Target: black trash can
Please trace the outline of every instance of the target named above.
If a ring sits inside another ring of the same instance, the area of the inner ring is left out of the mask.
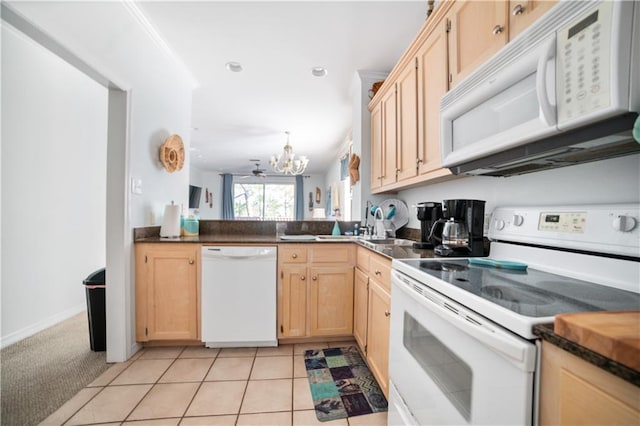
[[[83,282],[85,287],[87,304],[88,319],[90,339],[90,347],[92,351],[106,351],[106,323],[105,292],[106,283],[105,274],[105,268],[102,268],[89,275]]]

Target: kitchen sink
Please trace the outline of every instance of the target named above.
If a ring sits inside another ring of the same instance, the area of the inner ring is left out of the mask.
[[[315,238],[318,241],[327,241],[346,240],[358,240],[359,237],[355,236],[345,235],[316,235]]]
[[[375,239],[376,238],[366,239],[362,238],[358,240],[366,246],[373,248],[378,248],[381,246],[412,246],[415,241],[397,238]]]

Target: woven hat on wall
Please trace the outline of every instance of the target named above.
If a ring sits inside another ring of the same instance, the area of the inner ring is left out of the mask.
[[[183,168],[185,155],[183,142],[180,136],[176,134],[173,134],[166,139],[160,148],[160,160],[164,168],[170,173],[181,170]]]
[[[355,185],[359,180],[360,179],[359,168],[360,163],[360,159],[355,153],[351,155],[349,163],[349,168],[350,182],[351,186]]]

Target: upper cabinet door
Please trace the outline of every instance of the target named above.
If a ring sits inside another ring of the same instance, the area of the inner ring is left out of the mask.
[[[442,26],[431,33],[417,52],[418,66],[418,127],[418,171],[420,175],[436,171],[441,171],[440,128],[440,99],[448,91],[447,50],[446,24],[442,22]]]
[[[371,189],[379,189],[382,183],[382,129],[382,106],[379,102],[371,111]]]
[[[557,3],[555,0],[509,0],[509,39],[512,40]]]
[[[396,154],[397,132],[397,117],[396,90],[388,90],[383,96],[381,100],[382,114],[382,165],[381,186],[383,187],[396,182]]]
[[[508,21],[507,12],[508,4],[507,0],[491,1],[458,0],[452,7],[448,15],[450,28],[449,35],[449,58],[450,88],[454,87],[458,82],[497,52],[508,40]]]
[[[397,133],[398,137],[396,150],[397,154],[397,181],[399,182],[417,175],[417,167],[416,163],[417,157],[418,139],[417,110],[417,65],[416,61],[410,61],[405,67],[398,77],[397,83],[397,122],[398,126]]]

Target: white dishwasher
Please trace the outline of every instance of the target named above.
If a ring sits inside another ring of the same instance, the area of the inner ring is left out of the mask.
[[[202,246],[201,297],[201,340],[209,347],[277,346],[276,327],[276,311],[277,247],[239,246]]]

